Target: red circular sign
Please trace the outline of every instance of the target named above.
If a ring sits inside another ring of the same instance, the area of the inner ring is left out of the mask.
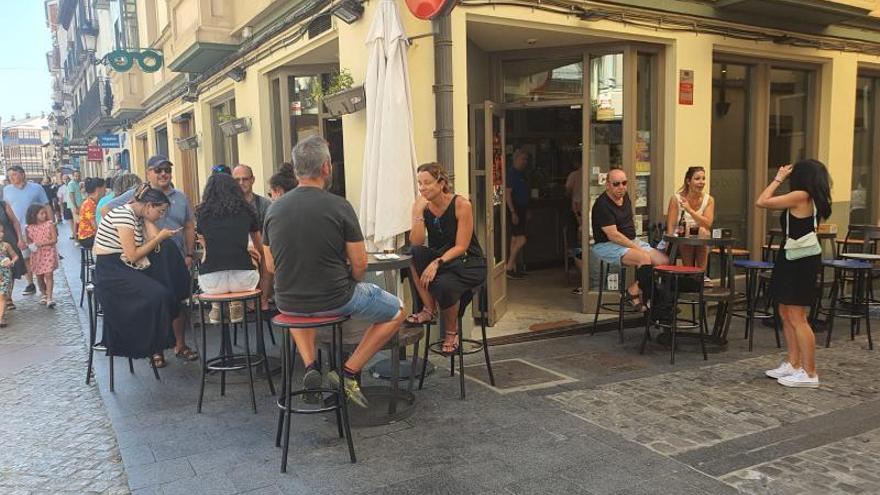
[[[457,0],[406,0],[407,6],[412,14],[419,19],[430,20],[438,16],[448,13],[454,6]]]

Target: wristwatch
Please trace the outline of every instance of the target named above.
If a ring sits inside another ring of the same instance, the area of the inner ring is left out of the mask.
[[[442,257],[438,257],[437,259],[436,257],[437,264],[438,262],[438,267],[443,265],[445,262],[443,258]]]

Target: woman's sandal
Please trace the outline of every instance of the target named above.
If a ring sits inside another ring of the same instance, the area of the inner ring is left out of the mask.
[[[181,350],[176,352],[175,356],[179,359],[187,361],[194,361],[198,359],[198,354],[187,346],[184,346]]]
[[[405,321],[408,326],[418,326],[423,325],[426,323],[433,322],[435,318],[435,313],[425,308],[423,308],[420,312],[411,314],[407,317]]]
[[[151,357],[151,364],[156,368],[163,368],[167,366],[167,362],[165,360],[164,356],[161,354],[156,354]]]
[[[641,313],[647,311],[647,306],[640,301],[640,296],[635,296],[627,292],[623,302],[631,309]]]
[[[451,335],[455,336],[455,340],[450,343],[444,339],[441,347],[441,351],[443,355],[450,355],[455,353],[459,350],[460,343],[458,335],[458,332],[445,332],[447,337]]]

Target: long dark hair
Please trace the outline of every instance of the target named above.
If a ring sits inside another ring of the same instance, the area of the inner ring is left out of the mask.
[[[217,173],[209,177],[204,190],[202,203],[197,207],[196,214],[197,220],[213,217],[218,218],[227,218],[245,212],[249,215],[253,223],[257,222],[256,213],[247,201],[239,185],[232,176],[224,173]]]
[[[39,213],[46,208],[45,205],[35,203],[30,205],[26,211],[26,225],[36,225],[39,223],[38,218]]]
[[[816,206],[818,216],[821,220],[829,218],[832,212],[831,199],[831,180],[827,169],[823,163],[814,159],[805,159],[794,164],[792,172],[790,176],[790,189],[793,191],[799,190],[806,191]]]
[[[687,169],[682,187],[679,189],[679,193],[686,195],[689,193],[689,183],[697,172],[705,172],[704,167],[700,166],[692,166]]]
[[[283,162],[276,173],[272,175],[269,181],[270,188],[282,189],[285,193],[291,190],[297,186],[297,181],[295,177],[293,165],[288,162]]]

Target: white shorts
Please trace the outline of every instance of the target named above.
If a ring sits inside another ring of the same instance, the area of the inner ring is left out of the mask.
[[[255,289],[259,283],[260,276],[257,270],[227,270],[204,274],[200,274],[198,278],[200,287],[205,294],[223,294],[227,293],[249,291]]]

